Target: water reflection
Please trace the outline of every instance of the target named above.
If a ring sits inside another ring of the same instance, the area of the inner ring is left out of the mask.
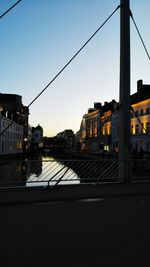
[[[0,186],[12,187],[13,186],[43,186],[59,184],[70,184],[79,183],[79,179],[76,173],[62,161],[56,160],[52,157],[38,157],[38,159],[27,160],[17,160],[1,161],[0,164]]]
[[[64,162],[59,160],[57,160],[52,157],[43,157],[42,160],[42,171],[40,175],[35,175],[35,173],[31,174],[28,180],[27,181],[27,186],[34,186],[38,184],[38,185],[42,186],[51,185],[49,186],[60,184],[75,184],[79,183],[79,178],[75,172],[70,168],[67,167],[65,160]]]
[[[26,173],[24,165],[25,164],[21,161],[1,161],[0,164],[0,186],[19,186],[19,185],[22,186],[26,185]]]

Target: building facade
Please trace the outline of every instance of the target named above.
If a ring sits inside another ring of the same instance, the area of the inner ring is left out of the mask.
[[[94,103],[94,108],[92,108],[88,109],[88,113],[83,116],[80,127],[80,136],[81,150],[89,151],[93,152],[94,151],[98,151],[100,148],[100,122],[101,110],[102,108],[101,103]]]
[[[43,147],[43,128],[39,125],[36,127],[32,127],[32,149],[42,149]]]
[[[137,92],[131,96],[131,103],[132,107],[131,116],[131,151],[136,151],[140,152],[141,151],[145,151],[150,152],[150,85],[145,85],[141,79],[137,83]]]
[[[14,122],[13,125],[12,123],[13,121],[5,117],[3,117],[0,113],[0,151],[0,155],[19,154],[23,152],[23,126]],[[12,125],[5,131],[4,131],[11,123]]]
[[[80,134],[81,150],[96,151],[101,149],[107,151],[119,152],[119,105],[114,99],[110,102],[105,102],[101,108],[92,110],[83,116],[80,129]],[[141,79],[137,83],[137,92],[131,95],[131,111],[130,113],[131,117],[130,121],[131,133],[131,152],[142,152],[140,151],[150,152],[150,85],[145,85]]]
[[[29,108],[23,105],[22,101],[22,97],[20,95],[12,94],[4,94],[0,93],[0,105],[1,115],[6,118],[10,120],[15,122],[17,124],[23,126],[23,150],[27,150],[26,149],[28,146],[28,122],[29,112]]]
[[[56,136],[57,140],[57,143],[67,148],[72,148],[74,144],[75,140],[75,136],[74,132],[70,129],[67,129],[63,131],[58,133]]]

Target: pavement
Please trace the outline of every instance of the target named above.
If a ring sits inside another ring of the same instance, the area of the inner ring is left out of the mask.
[[[91,197],[87,197],[79,199],[61,199],[27,202],[6,202],[0,204],[0,252],[1,266],[20,267],[28,266],[53,267],[59,266],[60,267],[66,266],[73,267],[111,267],[150,266],[150,193],[142,194],[111,195]]]

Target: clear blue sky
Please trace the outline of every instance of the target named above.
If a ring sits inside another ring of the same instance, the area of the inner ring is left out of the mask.
[[[34,98],[57,73],[100,25],[111,12],[120,4],[120,0],[22,0],[13,10],[0,20],[0,93],[10,93],[22,95],[24,105],[28,105]],[[73,129],[75,132],[79,130],[82,117],[87,111],[88,107],[93,107],[93,102],[99,102],[110,101],[115,98],[118,102],[119,96],[119,26],[120,13],[119,10],[117,12],[98,34],[94,38],[71,64],[59,77],[30,108],[30,117],[29,121],[32,126],[39,124],[44,128],[44,135],[52,136],[65,129]],[[136,92],[136,84],[138,79],[143,79],[144,83],[150,84],[150,63],[146,55],[131,21],[131,93]],[[131,0],[130,5],[139,28],[149,51],[150,51],[150,41],[149,28],[150,0]],[[14,0],[0,0],[0,14],[16,2]]]

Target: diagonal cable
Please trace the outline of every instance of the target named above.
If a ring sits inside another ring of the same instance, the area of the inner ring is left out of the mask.
[[[0,20],[2,18],[9,12],[18,4],[20,4],[18,3],[22,1],[20,0],[18,1],[8,9],[1,15],[0,16]]]
[[[150,138],[150,135],[146,128],[144,127],[139,117],[134,110],[132,106],[130,108],[131,110],[134,114],[140,124],[142,128],[145,132],[148,137]]]
[[[106,19],[99,27],[91,36],[82,46],[74,55],[64,66],[55,76],[44,88],[29,104],[27,107],[29,108],[40,96],[57,78],[68,66],[75,58],[83,49],[91,40],[100,30],[114,14],[120,7],[122,5],[118,5],[117,7]],[[0,136],[15,122],[13,121],[10,125],[1,132],[0,131]]]
[[[107,18],[100,26],[91,36],[82,46],[74,55],[66,64],[56,75],[45,87],[30,103],[28,106],[28,108],[33,104],[46,89],[52,84],[55,80],[67,67],[74,59],[83,49],[91,40],[100,30],[106,23],[114,14],[120,7],[120,4]]]
[[[141,34],[136,23],[132,13],[130,9],[130,15],[132,19],[133,22],[138,34],[143,46],[145,51],[147,55],[149,60],[150,60],[150,55],[145,44]]]

